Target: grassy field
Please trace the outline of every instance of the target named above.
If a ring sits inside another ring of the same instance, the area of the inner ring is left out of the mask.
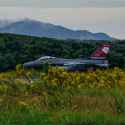
[[[3,112],[2,111],[0,118],[0,125],[30,125],[28,124],[35,125],[108,125],[124,125],[125,121],[125,116],[123,115],[116,116],[107,114],[105,113],[84,113],[76,112],[78,113],[70,112],[51,112],[45,113],[36,110],[30,109],[19,109],[19,108],[13,111]]]
[[[51,68],[47,71],[42,72],[44,71],[26,70],[19,66],[18,65],[15,71],[11,71],[0,73],[0,125],[60,125],[125,125],[125,70],[117,68],[105,70],[98,70],[94,72],[83,72],[81,73],[77,72],[73,73],[71,72],[67,72],[62,69],[55,68]]]

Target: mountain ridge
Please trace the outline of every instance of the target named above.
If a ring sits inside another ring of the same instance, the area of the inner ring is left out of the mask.
[[[69,39],[86,40],[106,40],[110,41],[114,39],[113,38],[105,33],[100,33],[102,32],[97,33],[93,33],[87,30],[73,30],[62,26],[49,23],[46,23],[34,20],[26,19],[27,20],[22,20],[11,23],[8,25],[6,25],[2,27],[0,27],[0,33],[10,33],[22,35],[27,35],[31,36],[44,37],[54,38],[61,39]]]

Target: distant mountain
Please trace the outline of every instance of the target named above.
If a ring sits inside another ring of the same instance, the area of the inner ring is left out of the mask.
[[[0,27],[0,32],[3,33],[9,33],[25,35],[33,36],[44,37],[54,38],[61,39],[71,39],[88,40],[113,40],[111,39],[113,38],[108,35],[104,33],[93,33],[86,30],[73,30],[60,26],[47,23],[45,23],[33,20],[25,19],[27,20],[16,21],[18,22],[10,23],[9,25],[5,25]]]

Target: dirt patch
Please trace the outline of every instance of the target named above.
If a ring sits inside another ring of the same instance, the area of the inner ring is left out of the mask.
[[[94,123],[86,123],[76,124],[70,123],[66,125],[97,125]]]
[[[87,123],[89,124],[85,123],[79,124],[73,124],[71,123],[66,125],[97,125],[93,123]]]
[[[116,103],[114,97],[108,96],[102,96],[104,97],[100,96],[76,96],[78,97],[73,97],[72,102],[72,111],[77,111],[92,112],[99,112],[114,113],[112,114],[117,113]]]

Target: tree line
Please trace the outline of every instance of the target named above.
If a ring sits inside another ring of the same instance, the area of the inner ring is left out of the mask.
[[[112,44],[112,46],[108,59],[110,62],[112,67],[116,66],[121,67],[125,67],[125,41],[120,41],[118,40],[113,42],[105,41],[100,41],[86,40],[81,41],[77,40],[60,40],[48,38],[42,38],[26,36],[21,35],[5,34],[0,34],[0,71],[3,71],[9,69],[14,69],[17,64],[22,64],[25,62],[34,60],[42,56],[48,55],[49,56],[53,56],[65,58],[85,58],[89,57],[94,50],[100,45],[103,43],[108,43]]]

